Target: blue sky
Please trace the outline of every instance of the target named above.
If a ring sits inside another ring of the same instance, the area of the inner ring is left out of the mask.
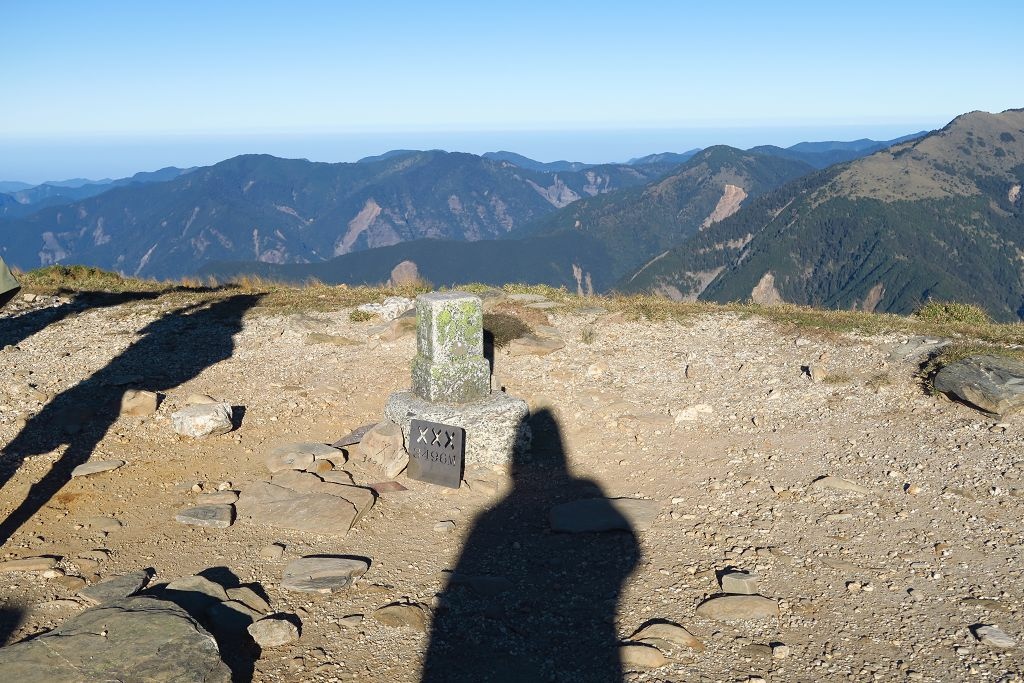
[[[477,152],[505,147],[543,159],[609,160],[711,144],[790,144],[805,139],[884,137],[942,125],[957,114],[974,109],[993,111],[1024,106],[1024,92],[1016,75],[1024,53],[1024,2],[981,2],[951,10],[933,2],[784,3],[732,2],[726,6],[681,2],[451,2],[179,1],[0,2],[0,179],[39,180],[80,175],[118,175],[165,166],[205,164],[240,152],[260,152],[338,162],[396,147],[442,147]]]

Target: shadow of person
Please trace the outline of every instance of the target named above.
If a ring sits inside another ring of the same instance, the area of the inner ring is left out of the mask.
[[[12,606],[0,607],[0,646],[5,646],[21,624],[24,618],[24,610],[20,608]]]
[[[624,530],[604,533],[564,534],[551,532],[548,514],[553,505],[580,499],[604,497],[597,483],[570,475],[560,431],[552,412],[544,410],[529,419],[534,438],[530,453],[517,455],[512,469],[513,487],[509,494],[475,521],[454,570],[449,574],[432,626],[421,680],[430,683],[469,681],[517,682],[549,681],[614,682],[623,680],[614,618],[622,585],[638,563],[639,549],[635,535],[623,519]]]
[[[75,313],[90,309],[115,306],[132,301],[154,299],[159,296],[159,292],[128,292],[118,293],[83,291],[75,294],[73,299],[57,306],[33,309],[27,312],[4,315],[0,320],[0,348],[16,345],[45,328]]]
[[[0,547],[70,480],[71,470],[86,461],[118,417],[125,382],[130,381],[132,388],[160,392],[178,386],[217,362],[230,358],[234,349],[233,336],[240,331],[245,312],[259,301],[262,295],[239,294],[211,302],[201,302],[184,306],[147,325],[131,345],[90,377],[59,394],[31,419],[0,455],[0,488],[5,485],[27,457],[53,451],[62,446],[66,448],[42,479],[31,486],[26,498],[0,523]]]

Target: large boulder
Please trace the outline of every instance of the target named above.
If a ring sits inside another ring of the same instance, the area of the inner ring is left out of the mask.
[[[1024,362],[1012,358],[992,355],[977,355],[968,357],[945,366],[936,374],[933,384],[935,390],[961,401],[992,415],[1007,416],[1024,409]]]
[[[229,683],[232,674],[222,660],[216,641],[185,610],[171,602],[150,597],[131,597],[88,609],[51,631],[36,638],[0,649],[0,679],[22,683],[92,683],[96,681],[201,683]]]

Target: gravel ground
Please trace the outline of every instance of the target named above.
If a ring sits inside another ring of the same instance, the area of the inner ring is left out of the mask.
[[[542,616],[557,621],[559,657],[590,661],[586,633],[607,622],[622,641],[653,618],[676,622],[700,639],[705,649],[666,648],[667,665],[624,673],[630,681],[1022,680],[1022,648],[999,649],[980,643],[971,627],[994,624],[1018,641],[1022,633],[1022,421],[998,421],[924,391],[903,335],[869,337],[784,329],[762,318],[713,313],[684,322],[626,322],[596,314],[549,315],[567,345],[546,356],[496,354],[496,383],[554,416],[569,478],[597,484],[606,496],[655,499],[660,514],[648,530],[635,532],[634,552],[617,594],[585,613],[538,614],[572,607],[502,592],[488,601],[486,617],[508,626]],[[396,600],[420,603],[432,614],[446,608],[442,592],[474,529],[489,512],[518,504],[543,516],[560,495],[529,462],[516,472],[470,469],[469,485],[452,494],[400,477],[408,491],[387,493],[344,539],[238,522],[227,529],[197,529],[175,523],[174,513],[226,481],[232,489],[266,476],[262,455],[282,441],[332,441],[357,426],[379,420],[388,393],[408,386],[414,336],[384,343],[373,335],[377,321],[352,322],[347,311],[283,315],[250,298],[185,301],[156,298],[83,307],[59,298],[42,297],[5,316],[0,371],[1,517],[26,508],[32,513],[0,549],[0,560],[45,555],[62,557],[56,577],[26,571],[0,574],[0,641],[14,642],[51,628],[82,609],[74,576],[90,582],[151,566],[159,582],[224,566],[243,584],[260,584],[275,611],[296,614],[303,624],[298,642],[263,651],[252,674],[255,681],[417,681],[424,666],[430,635],[414,628],[385,626],[369,615]],[[287,560],[318,553],[371,557],[371,569],[354,587],[328,596],[289,593],[278,585]],[[760,594],[779,600],[779,618],[721,623],[694,614],[697,604],[720,591],[717,574],[730,567],[758,574]],[[195,442],[173,434],[169,415],[197,392],[245,407],[238,430]],[[605,565],[586,562],[552,568],[539,542],[556,543],[545,529],[523,526],[524,541],[508,548],[510,577],[523,566],[558,572],[566,595],[584,589]],[[72,480],[44,500],[24,502],[34,483],[83,456],[126,461],[118,470]],[[156,415],[118,418],[116,404],[125,388],[151,388],[165,395]],[[811,485],[826,474],[856,484],[843,489]],[[264,560],[259,551],[272,542],[285,545],[281,559]],[[352,464],[358,483],[374,482],[373,473]],[[805,369],[813,364],[826,375],[815,383]],[[445,519],[456,523],[453,532],[434,525]]]

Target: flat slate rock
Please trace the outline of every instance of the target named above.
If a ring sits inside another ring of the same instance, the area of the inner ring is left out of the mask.
[[[989,355],[979,355],[962,359],[944,367],[935,376],[933,384],[935,390],[987,413],[1004,417],[1020,411],[1024,406],[1024,362],[1012,358]]]
[[[59,558],[47,556],[34,557],[8,560],[0,562],[0,573],[7,572],[30,572],[45,571],[56,566]]]
[[[94,604],[101,604],[114,602],[131,596],[144,588],[152,576],[147,569],[111,578],[84,588],[77,595]]]
[[[117,469],[124,465],[126,461],[118,460],[100,460],[96,461],[90,461],[77,466],[72,470],[71,475],[72,478],[83,476],[87,476]]]
[[[561,338],[533,335],[528,335],[511,340],[508,346],[508,353],[513,356],[533,355],[544,356],[559,350],[565,347],[565,342]]]
[[[372,616],[377,622],[389,627],[407,627],[424,633],[427,629],[427,615],[419,604],[395,603],[377,609]]]
[[[653,622],[642,627],[629,638],[631,642],[641,642],[658,647],[664,643],[675,646],[690,648],[696,650],[703,650],[705,646],[700,640],[683,627],[677,624],[669,622]]]
[[[270,450],[266,455],[265,463],[269,471],[274,472],[285,470],[304,470],[318,460],[344,459],[343,453],[337,448],[325,444],[314,442],[299,442],[280,445]]]
[[[861,495],[867,495],[871,493],[870,489],[843,478],[826,475],[818,478],[811,483],[811,488],[818,489],[829,489],[852,492]]]
[[[378,424],[376,423],[371,423],[369,424],[363,425],[355,429],[348,434],[335,441],[331,446],[335,448],[341,448],[356,444],[360,442],[365,434]]]
[[[765,619],[779,616],[778,601],[759,595],[718,595],[707,599],[697,606],[696,615],[722,622]]]
[[[91,608],[69,619],[57,628],[31,640],[0,648],[0,680],[24,683],[93,683],[97,681],[120,681],[124,683],[229,683],[232,674],[222,660],[215,640],[185,610],[170,602],[149,597],[133,597]]]
[[[627,531],[648,529],[658,515],[659,503],[653,500],[625,498],[594,498],[575,501],[558,505],[552,508],[549,514],[549,521],[552,530],[558,532],[579,533],[621,530]]]
[[[256,522],[278,527],[324,534],[345,535],[373,505],[375,495],[369,489],[326,482],[310,473],[286,471],[289,475],[302,475],[301,490],[277,484],[277,474],[274,483],[256,482],[245,487],[235,507],[239,516]],[[289,480],[289,484],[296,486],[300,485]]]
[[[336,556],[307,556],[289,562],[285,567],[282,578],[282,588],[301,592],[330,593],[347,587],[357,578],[366,572],[369,567],[368,562],[359,558]]]
[[[180,523],[193,526],[216,528],[226,528],[232,525],[234,517],[234,510],[231,504],[214,504],[212,505],[201,505],[184,509],[176,513],[175,520]]]

